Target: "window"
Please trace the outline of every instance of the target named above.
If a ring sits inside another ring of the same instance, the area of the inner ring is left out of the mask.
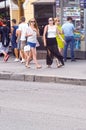
[[[76,3],[79,3],[79,0],[69,0],[69,3],[74,3],[72,2]]]
[[[69,0],[69,2],[75,2],[75,0]]]

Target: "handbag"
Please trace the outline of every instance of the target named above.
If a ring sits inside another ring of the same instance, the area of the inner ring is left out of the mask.
[[[46,40],[47,39],[48,33],[48,24],[47,26],[47,30],[45,36]]]
[[[37,38],[36,47],[39,47],[40,45],[38,40]]]
[[[24,48],[24,52],[30,51],[31,47],[30,49],[30,45],[25,45]]]

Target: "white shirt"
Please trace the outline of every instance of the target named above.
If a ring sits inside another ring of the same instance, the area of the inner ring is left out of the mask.
[[[46,37],[51,38],[55,38],[57,33],[57,30],[56,25],[50,26],[49,24],[48,26],[48,36]]]
[[[28,42],[37,43],[37,32],[35,31],[29,26],[27,30],[27,34],[30,35],[28,34],[32,34],[32,36],[28,36],[27,40]]]
[[[19,24],[19,26],[18,30],[22,31],[21,32],[21,38],[20,39],[21,41],[25,41],[26,39],[26,33],[28,28],[28,24],[26,23],[23,23]]]

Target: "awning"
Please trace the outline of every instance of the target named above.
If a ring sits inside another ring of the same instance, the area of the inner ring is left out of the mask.
[[[54,4],[55,2],[55,0],[37,0],[34,2],[32,2],[32,4],[36,5],[40,4],[38,5],[43,4]]]
[[[25,0],[24,4],[23,5],[24,9],[26,7],[29,1],[30,0]]]
[[[3,8],[5,8],[5,0],[0,0],[0,9]],[[9,0],[6,0],[6,7],[10,6],[9,5]]]
[[[13,10],[18,10],[19,8],[17,4],[16,6],[15,2],[14,4],[12,0],[8,0],[10,1],[10,8]]]
[[[6,0],[0,0],[0,2],[4,1]]]
[[[11,1],[13,0],[6,0],[6,7],[11,7],[11,9],[18,9],[18,6]],[[5,0],[0,0],[0,9],[5,8]]]

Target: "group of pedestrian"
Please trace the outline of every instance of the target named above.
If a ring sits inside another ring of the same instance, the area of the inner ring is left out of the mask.
[[[54,19],[53,18],[49,18],[48,21],[48,25],[45,26],[44,31],[43,37],[44,41],[44,46],[45,46],[47,50],[46,63],[48,66],[48,67],[52,67],[51,66],[53,62],[53,58],[56,57],[59,61],[60,62],[59,65],[57,64],[58,67],[60,67],[64,65],[63,57],[60,52],[58,48],[56,37],[58,34],[58,37],[63,41],[61,42],[65,43],[64,39],[62,38],[57,27],[54,23]],[[46,35],[47,33],[47,37]]]
[[[71,61],[75,61],[74,52],[74,47],[75,43],[74,38],[74,33],[75,29],[73,24],[72,21],[72,17],[68,17],[67,20],[66,24],[65,22],[61,27],[60,20],[59,18],[49,18],[48,21],[48,25],[45,26],[43,36],[44,42],[44,46],[46,46],[47,51],[46,62],[48,66],[48,67],[52,67],[51,66],[53,62],[53,58],[56,57],[57,68],[58,67],[62,67],[67,60],[67,53],[69,45],[70,45],[71,59]]]
[[[72,23],[72,18],[70,17],[68,17],[67,20],[68,21],[61,26],[59,18],[49,18],[48,20],[48,24],[45,26],[43,34],[43,41],[44,45],[46,48],[47,53],[46,57],[46,61],[47,67],[49,67],[50,68],[53,62],[53,59],[56,58],[56,64],[58,68],[64,66],[64,61],[67,61],[67,50],[69,45],[70,45],[71,59],[71,61],[75,61],[74,56],[74,31],[75,29],[73,24]],[[15,56],[15,60],[13,61],[18,62],[21,58],[21,63],[25,63],[25,66],[28,68],[30,68],[30,61],[33,59],[37,69],[40,69],[42,66],[38,63],[37,56],[36,48],[38,43],[37,37],[40,36],[39,29],[35,18],[30,19],[26,24],[25,17],[21,17],[19,24],[17,25],[16,19],[12,19],[11,22],[12,22],[11,26],[11,30],[10,31],[6,25],[5,26],[7,27],[5,31],[8,35],[8,38],[10,35],[10,39],[13,51]],[[7,53],[5,54],[6,51],[3,51],[5,61],[7,61],[9,57],[9,56]],[[1,27],[4,27],[4,20],[2,26],[0,26],[0,30],[1,38],[2,36],[2,29]],[[1,39],[2,45],[4,48],[5,41],[3,43],[3,38],[2,37]],[[6,43],[6,47],[10,45],[9,44],[7,45]],[[2,49],[4,50],[6,49]],[[4,39],[5,40],[5,37]]]
[[[41,68],[41,65],[38,63],[37,58],[36,47],[38,43],[37,44],[38,40],[37,42],[37,37],[40,35],[39,32],[38,26],[36,20],[33,18],[28,21],[28,23],[25,22],[25,17],[21,17],[20,22],[18,26],[16,25],[16,21],[14,18],[12,21],[12,26],[13,24],[11,31],[11,37],[12,47],[14,51],[15,56],[15,58],[16,56],[15,61],[19,61],[21,57],[21,63],[25,63],[25,66],[28,68],[30,68],[30,64],[29,64],[31,60],[32,59],[33,59],[37,69]]]

